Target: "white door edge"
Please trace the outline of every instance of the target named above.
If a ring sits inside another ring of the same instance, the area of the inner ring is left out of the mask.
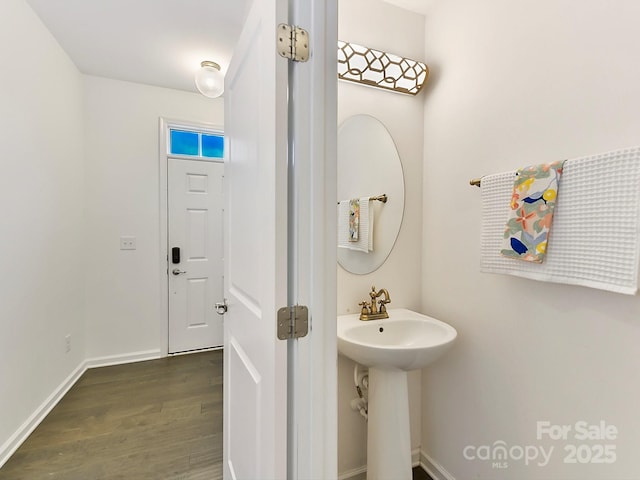
[[[308,29],[312,54],[309,63],[293,64],[291,91],[295,99],[289,103],[293,108],[293,125],[303,131],[288,145],[296,159],[295,164],[293,202],[296,221],[293,261],[294,286],[289,303],[309,306],[311,326],[309,336],[290,342],[289,351],[294,363],[289,367],[294,398],[289,400],[294,406],[289,422],[289,437],[294,446],[290,450],[288,479],[337,479],[337,404],[336,261],[335,234],[337,102],[337,0],[290,0],[290,23]]]
[[[169,129],[174,128],[181,128],[206,131],[220,135],[224,130],[222,126],[203,122],[198,122],[160,117],[159,122],[159,241],[159,286],[160,290],[159,303],[159,327],[160,353],[161,357],[167,357],[169,349],[169,304],[168,295],[169,285],[167,272],[169,251],[168,246],[168,162],[169,158],[188,158],[169,154]],[[189,158],[194,161],[198,158]],[[220,159],[221,164],[224,159]]]

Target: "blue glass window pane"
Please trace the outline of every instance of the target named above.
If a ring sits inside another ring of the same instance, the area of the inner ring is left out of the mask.
[[[207,157],[220,158],[224,158],[224,137],[215,135],[208,135],[202,134],[202,156]]]
[[[171,147],[170,151],[172,154],[193,155],[199,155],[198,142],[198,133],[194,132],[189,132],[177,130],[171,130]]]

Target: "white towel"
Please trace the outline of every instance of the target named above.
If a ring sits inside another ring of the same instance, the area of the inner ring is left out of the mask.
[[[359,199],[360,203],[360,211],[359,238],[357,242],[353,242],[349,241],[349,200],[340,201],[338,205],[338,221],[337,225],[338,243],[338,247],[366,253],[373,251],[373,210],[369,204],[369,197],[363,197]]]
[[[638,291],[638,271],[640,252],[640,147],[630,148],[566,161],[545,260],[541,265],[505,258],[500,254],[515,171],[486,176],[481,180],[482,200],[481,272],[508,274],[543,281],[579,285],[632,295]]]
[[[370,203],[369,197],[364,197],[360,199],[361,205],[363,201],[367,205],[367,209],[364,214],[364,218],[367,225],[368,236],[367,243],[369,252],[372,252],[374,248],[374,210]],[[360,226],[362,226],[362,217]],[[361,214],[362,216],[362,209]]]

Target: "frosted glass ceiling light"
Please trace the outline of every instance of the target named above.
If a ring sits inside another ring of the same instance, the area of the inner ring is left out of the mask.
[[[224,88],[224,77],[220,70],[220,66],[216,63],[211,61],[203,61],[201,64],[201,68],[196,72],[195,79],[196,86],[202,95],[211,98],[216,98],[223,94]]]

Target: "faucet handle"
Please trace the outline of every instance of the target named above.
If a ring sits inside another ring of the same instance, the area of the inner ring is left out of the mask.
[[[369,312],[369,310],[368,310],[370,306],[368,302],[366,301],[362,301],[364,302],[360,302],[358,305],[362,307],[361,312],[361,314],[368,314]]]
[[[379,311],[379,313],[386,313],[386,305],[384,305],[391,302],[385,299],[382,299],[378,302],[380,306]]]

